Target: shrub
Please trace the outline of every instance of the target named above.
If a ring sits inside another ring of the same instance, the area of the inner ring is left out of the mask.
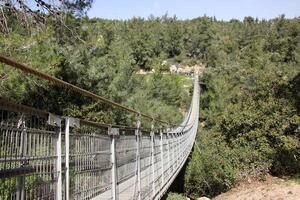
[[[169,193],[167,196],[167,200],[186,200],[187,198],[180,194],[174,193]]]

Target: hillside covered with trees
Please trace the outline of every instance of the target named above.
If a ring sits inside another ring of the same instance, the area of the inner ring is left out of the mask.
[[[166,16],[122,20],[91,19],[77,15],[67,15],[63,24],[59,23],[51,16],[46,16],[44,23],[38,23],[32,18],[20,23],[22,12],[13,12],[8,7],[4,12],[6,28],[1,30],[0,39],[0,53],[71,83],[125,105],[134,108],[158,118],[177,123],[183,118],[179,110],[185,110],[189,107],[191,89],[187,90],[184,86],[191,85],[191,81],[183,77],[166,73],[169,64],[179,63],[189,65],[203,63],[207,66],[202,78],[201,109],[201,126],[194,149],[185,172],[184,195],[194,198],[204,195],[211,197],[228,190],[237,182],[252,177],[263,179],[267,173],[278,176],[295,176],[300,173],[300,18],[287,19],[283,16],[270,20],[262,20],[246,17],[243,21],[233,20],[227,22],[204,16],[190,20],[179,20],[175,17]],[[17,71],[0,64],[0,95],[26,105],[48,110],[57,114],[70,115],[101,122],[129,124],[131,117],[100,104],[32,77],[26,77]],[[144,75],[136,74],[141,69],[148,71],[155,69],[155,73]],[[163,61],[168,61],[164,66]]]
[[[300,94],[300,18],[289,20],[282,16],[273,20],[267,21],[259,21],[249,17],[245,18],[243,22],[234,21],[226,22],[212,22],[212,26],[216,33],[211,41],[207,57],[208,66],[203,81],[206,84],[201,99],[201,113],[203,120],[203,128],[199,130],[197,142],[198,146],[194,151],[186,173],[185,182],[186,194],[192,197],[196,197],[200,195],[214,196],[231,188],[237,182],[251,177],[263,180],[267,173],[277,176],[294,176],[300,172]]]

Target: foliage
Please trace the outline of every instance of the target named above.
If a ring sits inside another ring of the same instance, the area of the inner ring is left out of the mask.
[[[190,92],[185,86],[190,86],[190,79],[166,73],[169,64],[190,64],[205,63],[207,67],[202,80],[204,86],[201,95],[201,117],[203,126],[197,138],[199,149],[195,147],[186,174],[186,194],[195,197],[202,195],[213,196],[230,188],[238,181],[250,177],[263,178],[266,172],[281,176],[299,174],[300,158],[300,116],[300,18],[286,19],[282,16],[268,21],[246,17],[243,21],[233,20],[225,22],[206,17],[201,17],[191,20],[181,20],[166,15],[161,17],[137,18],[122,21],[116,20],[93,19],[68,15],[64,24],[57,23],[50,15],[43,28],[32,25],[29,32],[6,10],[10,29],[0,36],[0,53],[10,56],[23,63],[27,63],[36,68],[95,93],[104,96],[124,105],[137,109],[159,119],[175,122],[180,122],[182,115],[179,110],[183,111],[187,109],[190,99]],[[70,115],[101,122],[125,124],[132,124],[134,117],[123,112],[39,80],[33,77],[29,77],[0,64],[0,95],[31,106],[48,110],[57,114]],[[150,126],[149,122],[143,121],[142,126]],[[140,74],[138,70],[144,70],[147,74]]]
[[[169,193],[166,199],[169,200],[186,200],[187,198],[180,194],[174,193]]]
[[[192,159],[188,167],[186,178],[186,191],[188,195],[195,197],[203,195],[214,196],[229,189],[238,181],[252,177],[263,179],[266,172],[278,176],[299,174],[300,158],[300,147],[299,132],[300,128],[299,105],[300,84],[299,80],[300,72],[298,58],[299,32],[295,31],[300,28],[299,19],[288,20],[282,16],[270,21],[259,21],[247,16],[243,22],[235,21],[216,24],[217,35],[213,39],[211,48],[220,49],[207,52],[208,63],[212,63],[206,71],[203,78],[206,90],[201,95],[201,111],[204,128],[199,131],[197,142],[201,149],[194,148]]]
[[[171,56],[169,53],[177,55],[179,47],[167,46],[166,40],[181,39],[181,27],[174,34],[171,27],[177,27],[178,19],[165,17],[163,25],[159,19],[154,18],[148,21],[138,18],[127,21],[117,21],[97,19],[90,20],[84,17],[76,18],[70,15],[65,21],[68,28],[50,19],[45,29],[33,28],[27,33],[18,28],[17,22],[11,24],[12,31],[7,34],[0,35],[0,53],[12,57],[20,62],[29,64],[33,67],[97,94],[104,96],[117,102],[147,113],[154,117],[177,123],[183,118],[178,108],[182,110],[187,108],[190,100],[189,93],[183,86],[182,77],[162,73],[167,67],[161,65],[162,61]],[[127,124],[133,123],[127,119],[126,113],[108,107],[100,103],[94,102],[90,99],[84,98],[69,91],[52,85],[45,81],[41,81],[33,77],[28,77],[1,64],[0,72],[1,76],[1,95],[5,96],[18,102],[39,108],[48,110],[57,114],[70,115],[101,122]],[[148,74],[145,78],[137,73],[139,69],[156,69],[155,74]],[[149,125],[145,121],[144,125]]]
[[[201,131],[194,148],[194,152],[192,156],[192,160],[188,166],[187,170],[188,172],[185,178],[185,182],[186,192],[189,196],[193,198],[197,198],[199,194],[207,196],[212,196],[219,192],[225,191],[231,187],[235,179],[235,168],[231,165],[232,159],[232,153],[229,148],[224,141],[224,138],[220,137],[220,135],[209,131]]]

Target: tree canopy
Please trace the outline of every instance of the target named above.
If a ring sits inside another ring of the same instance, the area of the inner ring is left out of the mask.
[[[0,8],[6,18],[0,18],[1,31],[0,38],[0,53],[6,55],[85,89],[146,113],[154,117],[178,123],[182,118],[182,114],[189,106],[191,90],[191,80],[185,77],[167,73],[167,67],[172,64],[191,65],[203,63],[207,66],[202,79],[201,108],[201,127],[197,139],[197,143],[186,171],[184,188],[187,195],[195,198],[201,195],[213,196],[229,189],[237,182],[248,177],[262,178],[268,173],[280,176],[300,173],[300,65],[300,18],[286,19],[283,15],[271,20],[260,20],[247,16],[243,21],[233,20],[228,22],[218,21],[214,18],[204,16],[190,20],[181,20],[166,15],[161,17],[137,18],[122,20],[91,19],[78,15],[84,13],[92,1],[68,1],[67,5],[71,13],[66,14],[62,23],[57,23],[56,18],[48,13],[32,13],[47,20],[41,25],[36,23],[34,17],[29,17],[27,23],[23,23],[22,12],[7,5]],[[70,115],[101,122],[128,124],[132,123],[134,117],[118,110],[112,109],[104,105],[34,78],[25,76],[17,71],[0,64],[0,95],[31,106],[48,110],[57,114]],[[145,75],[138,74],[139,69],[149,73]]]

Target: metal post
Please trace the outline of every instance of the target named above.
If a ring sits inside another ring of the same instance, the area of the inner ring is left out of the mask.
[[[176,154],[175,156],[176,152],[176,144],[175,135],[176,134],[172,133],[172,153],[173,151],[172,156],[172,161],[173,159],[172,168],[172,172],[174,170],[174,166],[176,169],[176,165],[177,161],[175,158]]]
[[[175,141],[174,154],[174,158],[176,163],[175,167],[177,167],[179,165],[179,161],[178,158],[179,160],[178,153],[178,134],[176,133],[174,133],[175,137]]]
[[[117,200],[118,199],[117,184],[117,170],[116,153],[116,138],[118,137],[119,133],[119,129],[117,128],[112,128],[110,127],[108,131],[108,133],[111,137],[111,180],[112,186],[111,184],[112,190],[112,198],[113,200]]]
[[[162,175],[162,184],[163,186],[165,182],[164,177],[164,169],[163,154],[163,130],[160,130],[160,144],[161,158],[161,166],[162,172],[161,177]]]
[[[155,141],[154,124],[152,123],[150,135],[151,137],[151,163],[152,179],[152,198],[153,200],[156,192],[155,189],[155,153],[154,149]]]
[[[61,127],[59,126],[60,127],[56,127],[56,133],[58,134],[56,144],[56,153],[57,159],[56,163],[57,179],[57,185],[56,189],[57,193],[56,196],[56,200],[61,200],[62,198],[62,168],[61,145],[61,139],[62,141],[61,134]]]
[[[181,135],[182,134],[178,133],[178,145],[179,147],[177,153],[178,155],[177,156],[179,160],[181,160],[181,156],[180,155],[181,151],[180,146],[181,148]]]
[[[171,134],[170,141],[172,141],[172,146],[171,144],[172,148],[172,152],[170,160],[171,158],[172,160],[172,172],[176,170],[175,164],[176,160],[175,157],[176,151],[175,153],[176,147],[175,149],[174,134],[176,133],[171,133],[170,136]]]
[[[66,200],[69,200],[69,143],[70,127],[70,118],[67,117],[65,120],[65,196]]]
[[[19,122],[18,126],[21,126],[22,129],[21,134],[21,144],[20,153],[20,157],[23,158],[26,156],[27,152],[27,133],[24,119],[22,116]],[[19,176],[17,180],[18,184],[17,195],[17,200],[24,200],[25,198],[25,178],[22,174],[22,176]],[[21,161],[21,167],[23,167],[27,164],[26,161]]]
[[[171,169],[172,165],[170,157],[170,152],[171,154],[170,149],[170,134],[168,131],[167,135],[168,149],[168,166],[169,178],[171,175]]]
[[[181,147],[181,158],[184,157],[185,141],[185,135],[186,134],[182,133]]]
[[[140,149],[140,140],[141,134],[140,130],[141,122],[141,116],[139,113],[137,116],[137,121],[135,133],[136,137],[136,141],[137,155],[136,154],[137,161],[136,159],[137,165],[137,184],[138,188],[137,192],[138,194],[137,199],[140,200],[141,200],[141,166]]]
[[[70,140],[70,127],[80,127],[80,123],[79,119],[77,119],[70,117],[66,117],[65,120],[65,199],[68,200],[70,199],[70,193],[69,188],[70,188],[69,167],[70,149],[69,150]]]
[[[49,113],[48,120],[48,124],[55,127],[55,132],[57,135],[55,142],[56,156],[56,165],[55,170],[56,168],[56,173],[57,177],[56,178],[56,190],[55,200],[62,200],[62,159],[61,144],[62,140],[61,135],[62,137],[61,128],[61,118],[57,116],[50,114]]]

